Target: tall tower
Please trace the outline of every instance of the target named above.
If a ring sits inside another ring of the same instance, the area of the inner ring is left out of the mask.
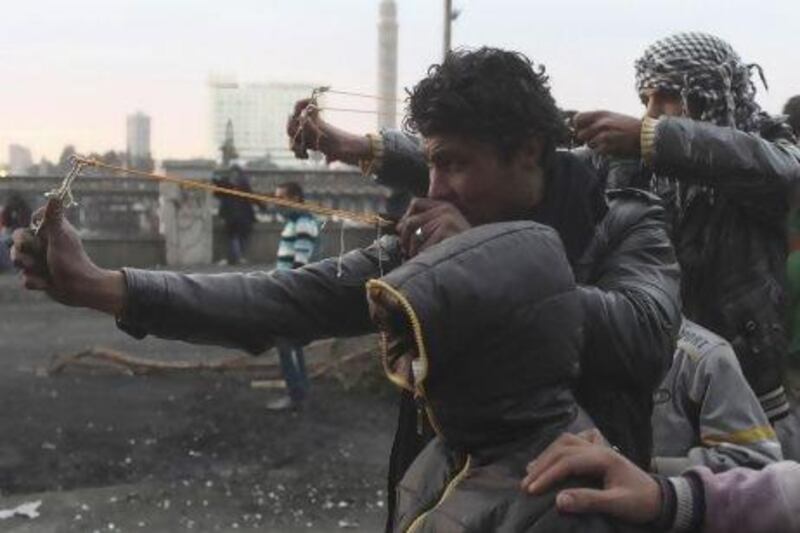
[[[127,151],[130,157],[135,158],[145,158],[150,156],[150,117],[139,111],[127,116]]]
[[[126,131],[127,129],[126,150],[128,167],[136,169],[145,169],[149,167],[152,160],[150,144],[151,140],[151,120],[149,116],[140,111],[127,116]]]
[[[396,128],[397,104],[397,57],[398,27],[396,17],[396,6],[394,0],[381,0],[379,8],[378,39],[378,97],[378,129]]]

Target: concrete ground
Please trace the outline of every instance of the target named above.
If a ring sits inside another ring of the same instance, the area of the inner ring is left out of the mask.
[[[111,318],[92,312],[60,306],[39,295],[22,291],[14,274],[0,276],[0,492],[0,513],[26,503],[41,501],[36,518],[0,518],[0,531],[22,532],[199,531],[380,531],[385,515],[385,476],[395,418],[395,395],[377,376],[376,359],[361,358],[354,368],[339,369],[338,376],[315,380],[308,408],[298,413],[273,413],[264,406],[278,392],[250,387],[252,374],[187,373],[135,376],[107,371],[74,370],[53,376],[45,372],[52,358],[100,345],[137,356],[163,360],[212,360],[236,354],[230,350],[149,339],[137,341],[117,330]],[[333,350],[340,354],[365,347],[373,338],[334,343]],[[330,344],[311,351],[310,360],[330,356]],[[350,374],[365,376],[355,381]]]
[[[264,406],[280,392],[250,387],[257,374],[198,372],[132,376],[118,372],[75,369],[56,376],[46,373],[53,358],[100,346],[155,360],[212,361],[239,353],[229,350],[154,339],[135,340],[116,329],[112,319],[98,313],[56,305],[42,295],[23,291],[15,274],[0,277],[0,532],[28,533],[83,532],[265,531],[276,532],[381,531],[385,515],[385,478],[396,413],[396,395],[381,377],[375,357],[361,358],[313,383],[310,404],[300,413],[273,413]],[[318,345],[308,350],[310,362],[333,359],[376,345],[374,337]],[[5,511],[40,501],[36,518],[3,517]],[[800,436],[799,406],[786,430]]]

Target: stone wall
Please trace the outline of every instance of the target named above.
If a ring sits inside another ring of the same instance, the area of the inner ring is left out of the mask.
[[[217,203],[209,192],[180,189],[176,186],[136,177],[107,175],[88,170],[76,181],[73,189],[77,205],[67,211],[68,218],[77,228],[90,256],[100,265],[108,268],[169,266],[178,268],[204,265],[224,259],[226,242],[221,222],[216,215]],[[331,207],[365,212],[378,212],[383,210],[389,192],[357,172],[336,170],[305,171],[291,170],[271,170],[251,173],[251,179],[254,190],[270,194],[278,184],[293,181],[305,186],[307,200]],[[271,266],[275,260],[281,225],[274,221],[274,209],[261,212],[245,255],[250,263]],[[45,204],[45,191],[57,188],[61,181],[61,176],[16,176],[0,179],[0,207],[12,192],[20,193],[34,210]],[[188,162],[164,162],[168,174],[201,181],[209,180],[215,168],[213,161],[193,161]],[[323,229],[315,259],[338,255],[341,248],[341,221],[329,221]],[[369,245],[377,235],[374,228],[348,225],[344,232],[344,251]]]
[[[74,197],[77,204],[66,211],[68,219],[76,226],[83,237],[124,238],[159,235],[159,184],[150,180],[139,178],[127,178],[116,176],[104,176],[86,175],[78,179],[73,186]],[[17,193],[23,197],[33,210],[44,205],[46,201],[44,193],[60,186],[61,178],[56,176],[28,176],[0,179],[0,206],[5,204],[10,194]]]
[[[88,255],[97,264],[102,267],[115,269],[123,267],[150,268],[166,265],[166,255],[164,239],[158,236],[153,237],[125,238],[117,238],[109,239],[88,237],[83,239],[83,243]]]
[[[270,269],[275,262],[282,225],[276,222],[263,222],[255,225],[245,253],[246,260],[252,264],[261,264]],[[316,250],[312,259],[316,260],[339,255],[341,247],[341,222],[329,222],[322,229]],[[344,233],[344,252],[370,245],[375,239],[377,234],[375,228],[360,226],[346,226]],[[226,257],[226,242],[222,220],[215,220],[214,227],[214,261],[220,261]]]
[[[140,268],[162,267],[167,265],[165,240],[160,236],[122,238],[84,237],[83,242],[88,254],[97,264],[105,268],[120,268],[126,266]],[[256,223],[245,255],[250,265],[262,265],[266,268],[271,268],[274,263],[282,225],[274,223]],[[329,223],[322,230],[314,260],[336,256],[340,254],[341,223]],[[351,227],[344,228],[344,250],[347,251],[370,245],[376,237],[375,229],[367,227]],[[225,258],[226,243],[222,221],[214,219],[213,237],[213,260],[217,262]]]

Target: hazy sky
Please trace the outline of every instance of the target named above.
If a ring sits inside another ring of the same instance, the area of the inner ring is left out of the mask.
[[[210,155],[207,79],[210,73],[233,74],[241,81],[304,81],[375,93],[378,0],[7,0],[0,7],[0,162],[7,159],[7,144],[16,142],[32,148],[35,161],[44,155],[53,160],[67,142],[76,145],[79,151],[125,149],[125,115],[139,109],[152,116],[152,144],[155,158]],[[633,88],[633,61],[649,42],[677,30],[706,30],[729,40],[745,60],[762,64],[771,89],[759,92],[759,100],[769,112],[778,112],[786,98],[800,91],[800,0],[467,0],[452,0],[464,12],[453,27],[454,46],[491,45],[517,49],[547,66],[556,98],[561,106],[578,109],[607,108],[639,114],[641,110]],[[443,0],[397,0],[399,27],[399,88],[413,85],[441,55]],[[374,116],[330,115],[331,120],[360,131],[370,130]],[[370,107],[373,103],[336,100],[337,105]]]

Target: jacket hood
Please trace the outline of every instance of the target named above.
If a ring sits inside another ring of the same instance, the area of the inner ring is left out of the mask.
[[[546,422],[575,415],[575,406],[568,388],[578,373],[578,363],[582,340],[582,311],[572,272],[558,236],[553,229],[530,221],[483,225],[453,237],[413,258],[381,279],[367,282],[370,312],[382,335],[384,368],[390,380],[413,393],[425,406],[432,425],[451,444],[466,448],[507,442]]]

